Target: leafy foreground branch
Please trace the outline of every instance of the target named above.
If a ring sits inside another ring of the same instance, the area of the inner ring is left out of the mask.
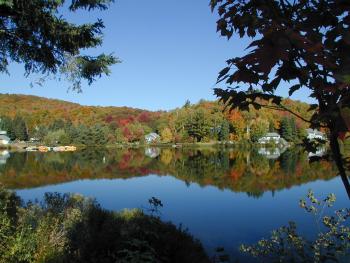
[[[0,262],[98,262],[210,262],[199,242],[182,229],[177,227],[170,223],[164,223],[157,217],[145,215],[141,210],[127,210],[120,212],[112,212],[102,209],[95,201],[76,195],[61,195],[56,193],[46,194],[43,202],[39,204],[30,203],[24,204],[16,194],[0,188]]]
[[[333,216],[323,215],[325,209],[332,207],[335,201],[335,195],[331,194],[321,201],[316,199],[311,189],[307,196],[308,200],[300,200],[300,206],[306,211],[314,215],[317,225],[321,222],[319,227],[320,231],[317,237],[314,241],[310,241],[301,236],[297,232],[297,228],[295,222],[289,222],[289,226],[284,226],[272,232],[270,239],[262,239],[257,244],[250,246],[246,245],[242,245],[240,249],[264,262],[341,262],[345,257],[349,257],[350,239],[350,230],[349,225],[350,209],[346,209],[336,210]]]

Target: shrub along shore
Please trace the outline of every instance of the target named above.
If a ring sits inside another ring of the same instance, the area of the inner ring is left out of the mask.
[[[200,242],[192,237],[187,231],[170,223],[163,223],[158,216],[148,215],[139,209],[116,212],[104,210],[96,201],[77,195],[63,195],[55,193],[46,193],[43,203],[25,203],[14,193],[0,188],[0,263],[31,262],[134,262],[210,262]]]

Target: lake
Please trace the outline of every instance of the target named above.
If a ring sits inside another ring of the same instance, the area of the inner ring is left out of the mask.
[[[272,230],[286,224],[292,220],[296,222],[301,233],[311,237],[317,232],[314,218],[299,207],[298,201],[306,195],[308,189],[312,189],[318,197],[324,197],[329,193],[335,193],[337,197],[335,208],[349,207],[345,190],[333,164],[326,161],[309,162],[310,154],[297,149],[287,150],[283,152],[277,149],[259,149],[255,150],[206,148],[200,149],[184,148],[99,149],[95,148],[69,153],[47,153],[31,152],[13,153],[1,152],[0,157],[0,183],[15,191],[25,200],[41,200],[45,192],[77,193],[94,198],[105,208],[113,210],[138,207],[147,210],[149,197],[155,197],[161,200],[164,205],[160,215],[163,220],[172,222],[177,225],[181,225],[202,242],[208,253],[213,255],[217,247],[222,247],[234,258],[243,258],[238,251],[239,244],[252,243],[269,236]]]

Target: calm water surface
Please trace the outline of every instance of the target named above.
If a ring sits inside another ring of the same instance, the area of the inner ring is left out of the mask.
[[[185,226],[197,238],[201,240],[210,255],[217,247],[221,246],[234,257],[240,257],[237,248],[241,243],[251,243],[268,236],[273,229],[286,224],[291,220],[296,221],[300,232],[311,237],[317,231],[314,219],[298,207],[298,200],[307,194],[308,189],[313,189],[318,197],[323,197],[329,193],[335,193],[337,197],[336,208],[348,207],[348,200],[340,179],[336,175],[335,166],[325,161],[309,163],[310,154],[295,150],[280,153],[279,151],[262,149],[256,151],[202,149],[167,149],[149,148],[147,149],[116,149],[112,150],[90,149],[73,153],[4,153],[0,155],[0,182],[8,188],[13,189],[25,200],[42,199],[45,192],[76,193],[95,198],[105,208],[115,210],[126,208],[146,208],[150,197],[154,196],[162,200],[164,206],[161,210],[161,219]]]

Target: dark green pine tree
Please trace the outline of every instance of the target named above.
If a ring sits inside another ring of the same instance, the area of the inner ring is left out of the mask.
[[[1,118],[0,116],[0,130],[5,131],[7,132],[7,136],[12,140],[15,140],[16,138],[14,130],[13,120],[10,118],[6,116],[2,116]]]
[[[294,117],[290,117],[289,120],[290,127],[291,131],[291,141],[296,142],[298,139],[298,133],[295,119]]]
[[[71,122],[67,122],[65,126],[65,132],[67,136],[69,143],[77,143],[77,138],[79,138],[79,135],[78,128],[75,127]]]
[[[285,117],[283,117],[280,124],[280,133],[282,137],[286,140],[290,142],[293,141],[293,134],[292,129],[291,127],[289,118]]]
[[[224,120],[221,125],[220,131],[219,134],[219,140],[222,141],[227,141],[229,139],[230,127],[229,122],[225,120]]]
[[[91,23],[74,24],[66,19],[65,15],[70,12],[74,12],[80,9],[89,11],[97,9],[103,10],[108,8],[109,4],[114,0],[23,0],[2,0],[0,3],[0,44],[1,48],[0,57],[0,72],[7,72],[8,66],[11,62],[23,63],[26,74],[36,73],[51,74],[54,76],[62,77],[72,82],[72,88],[80,91],[82,80],[86,80],[90,84],[97,78],[104,74],[110,74],[109,66],[120,61],[112,55],[104,54],[93,56],[81,54],[81,50],[86,50],[90,48],[96,48],[102,44],[102,29],[104,28],[103,21],[99,19],[95,22]]]
[[[22,141],[27,141],[28,139],[28,132],[26,124],[24,120],[21,116],[16,116],[13,121],[13,128],[15,135],[16,139]]]
[[[65,128],[65,122],[61,119],[55,119],[55,121],[51,124],[49,129],[52,131],[57,131],[57,130]]]
[[[73,141],[73,143],[75,143],[85,145],[90,145],[91,143],[91,138],[89,129],[84,125],[79,125],[76,129],[76,131],[77,135]]]
[[[91,144],[93,146],[98,146],[105,145],[107,142],[107,136],[105,132],[105,131],[101,125],[97,124],[90,128]]]

